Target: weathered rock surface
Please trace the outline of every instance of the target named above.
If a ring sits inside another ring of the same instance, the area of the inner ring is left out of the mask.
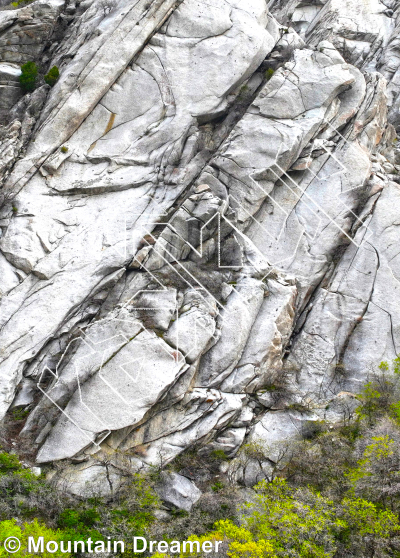
[[[159,496],[164,503],[169,507],[177,509],[184,510],[189,512],[193,506],[199,499],[201,495],[201,492],[192,481],[183,476],[173,472],[163,472],[159,483],[156,489]]]
[[[360,2],[356,0],[319,0],[307,3],[297,0],[292,0],[288,2],[280,0],[273,0],[268,4],[272,12],[282,24],[291,25],[307,43],[316,46],[322,40],[330,40],[343,55],[348,62],[366,71],[380,71],[388,81],[388,119],[397,129],[400,124],[399,102],[400,88],[399,74],[400,70],[400,45],[399,41],[400,7],[399,3],[393,0],[364,0]]]
[[[0,11],[0,170],[2,176],[0,228],[0,417],[13,405],[31,411],[20,435],[41,464],[58,464],[48,475],[77,495],[95,490],[104,495],[117,489],[125,473],[167,464],[190,447],[204,454],[220,449],[233,460],[245,442],[262,443],[270,450],[265,463],[242,463],[235,477],[248,486],[270,473],[281,444],[301,436],[303,426],[316,419],[336,422],[351,415],[367,370],[400,351],[399,270],[397,264],[400,156],[394,144],[398,115],[398,7],[388,0],[291,2],[262,0],[210,0],[167,0],[119,2],[108,11],[95,1],[74,6],[38,0],[23,9]],[[191,481],[177,474],[164,483],[163,499],[171,506],[189,510],[199,495]],[[24,96],[18,85],[19,65],[30,58],[41,64],[37,90]],[[61,77],[53,88],[43,84],[41,76],[56,63]]]
[[[19,213],[10,223],[1,240],[1,249],[9,261],[9,270],[18,269],[29,276],[18,288],[24,291],[16,312],[13,293],[2,303],[3,355],[1,366],[2,390],[6,400],[12,399],[13,386],[19,379],[26,362],[33,357],[23,339],[27,334],[39,351],[69,316],[71,308],[77,308],[107,285],[103,281],[132,260],[140,240],[166,212],[185,186],[174,178],[189,133],[196,136],[195,116],[211,114],[227,102],[226,98],[238,83],[254,71],[272,47],[273,39],[265,28],[267,13],[262,1],[256,1],[252,12],[239,20],[233,38],[228,38],[211,29],[209,38],[192,40],[163,34],[154,37],[132,68],[127,68],[115,86],[115,80],[126,67],[115,67],[115,54],[111,57],[112,48],[120,50],[120,42],[105,48],[110,58],[108,71],[95,39],[90,51],[99,61],[103,77],[100,83],[90,74],[96,85],[87,87],[90,103],[85,105],[79,85],[79,116],[71,123],[67,112],[73,110],[76,79],[70,84],[72,98],[66,95],[62,79],[53,90],[47,106],[62,95],[62,114],[54,107],[56,122],[50,117],[40,127],[24,158],[16,166],[8,182],[19,184],[27,166],[37,164],[68,136],[66,122],[75,127],[86,118],[52,167],[58,169],[54,175],[45,170],[33,176],[27,187],[30,193],[24,188],[15,200]],[[236,74],[227,69],[222,56],[213,76],[208,74],[209,60],[220,43],[222,48],[236,51],[239,58]],[[50,313],[53,319],[38,320],[38,314],[43,315],[42,297],[34,294],[39,282],[40,288],[48,288],[49,300],[62,294],[57,305]],[[134,5],[131,26],[143,33],[148,27],[136,23],[141,17],[140,6]],[[182,47],[197,67],[195,84],[192,71],[182,65]],[[135,55],[145,38],[125,42],[130,59]],[[160,25],[171,8],[158,1],[163,8],[161,17],[148,14],[153,26]],[[204,8],[192,1],[192,17],[195,21]],[[186,28],[186,19],[178,13],[172,17],[176,25]],[[141,106],[139,92],[147,90],[146,107]],[[28,291],[31,295],[28,314],[23,307]],[[87,118],[90,110],[109,88],[108,93]],[[4,217],[12,215],[11,208],[6,206]],[[81,284],[81,288],[72,288],[73,282]],[[87,48],[84,44],[81,48],[83,58]],[[130,156],[126,150],[129,144],[133,150]],[[90,71],[86,59],[84,72]],[[96,184],[94,190],[89,188],[93,180]],[[124,127],[129,135],[124,141]],[[107,33],[98,35],[105,41]],[[76,55],[72,64],[79,64]],[[168,76],[163,68],[167,63]],[[214,95],[207,94],[211,87]],[[233,12],[243,12],[234,7]],[[103,196],[92,195],[102,192]]]
[[[64,4],[63,0],[38,0],[30,5],[11,11],[2,11],[0,14],[0,27],[1,31],[0,42],[0,58],[2,62],[15,63],[19,64],[31,60],[39,62],[44,49],[53,32],[59,15]]]
[[[0,112],[1,118],[5,120],[7,118],[9,110],[14,106],[22,95],[21,89],[19,85],[19,77],[21,74],[21,70],[19,66],[15,64],[5,63],[0,63]]]

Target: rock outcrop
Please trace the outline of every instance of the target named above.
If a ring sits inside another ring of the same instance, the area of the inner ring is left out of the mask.
[[[282,24],[292,26],[308,44],[317,46],[321,40],[330,40],[342,54],[348,62],[366,71],[380,71],[388,81],[387,89],[388,99],[388,119],[397,129],[400,124],[399,102],[400,88],[399,72],[400,68],[400,45],[399,41],[400,7],[396,0],[364,0],[360,2],[356,0],[319,0],[308,2],[300,0],[292,0],[288,2],[280,0],[271,0],[269,4],[271,11]]]
[[[165,473],[161,473],[161,479],[157,486],[157,491],[159,496],[167,507],[188,511],[190,511],[193,506],[199,499],[201,495],[201,492],[192,481],[183,476],[176,473]]]
[[[79,495],[89,487],[105,494],[117,489],[124,474],[151,466],[164,466],[190,447],[205,453],[220,450],[233,459],[244,442],[261,440],[270,446],[269,461],[274,462],[277,444],[301,434],[301,425],[313,420],[339,421],[345,408],[349,413],[368,370],[400,351],[399,267],[397,263],[400,158],[395,143],[398,109],[397,7],[370,0],[361,5],[354,0],[315,2],[248,0],[163,0],[109,3],[86,0],[75,5],[37,0],[22,9],[0,11],[0,84],[3,88],[1,141],[2,203],[0,219],[0,414],[3,419],[12,405],[27,408],[30,414],[16,443],[26,445],[53,478]],[[56,64],[61,75],[54,87],[42,85],[24,96],[18,85],[18,63],[43,58],[40,76]],[[176,477],[164,482],[164,501],[187,510],[199,496],[189,480]],[[250,485],[267,471],[251,465],[242,481]]]

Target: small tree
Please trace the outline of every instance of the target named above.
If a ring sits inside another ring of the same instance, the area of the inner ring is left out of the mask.
[[[58,66],[53,66],[49,71],[44,77],[44,81],[50,86],[53,87],[57,81],[59,77],[59,71],[57,67]]]
[[[22,72],[19,78],[20,85],[24,92],[29,92],[35,89],[37,75],[38,73],[38,69],[35,63],[30,61],[21,66],[21,70]]]
[[[394,359],[391,368],[387,362],[382,362],[379,366],[379,370],[371,375],[370,380],[364,387],[359,396],[361,404],[356,410],[356,413],[360,419],[370,427],[376,424],[378,420],[388,414],[392,416],[400,422],[399,404],[400,398],[400,357]]]
[[[357,467],[351,470],[348,476],[355,490],[357,496],[366,497],[371,500],[398,513],[400,509],[400,432],[396,422],[389,418],[384,418],[375,428],[370,431],[360,440],[358,450],[360,458],[357,463]]]

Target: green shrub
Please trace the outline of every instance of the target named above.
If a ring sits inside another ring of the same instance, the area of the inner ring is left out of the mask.
[[[14,8],[18,8],[23,7],[33,2],[35,0],[18,0],[16,1],[11,3],[10,5],[14,7]]]
[[[268,82],[271,79],[275,72],[272,68],[268,68],[265,73],[265,77]]]
[[[248,84],[244,84],[241,88],[239,92],[238,98],[242,100],[245,99],[249,91],[249,87]]]
[[[68,152],[68,148],[66,146],[62,146],[60,149],[63,154],[64,152],[64,154]]]
[[[219,460],[227,460],[227,456],[224,450],[216,449],[211,452],[211,455],[214,459]]]
[[[104,541],[105,539],[101,533],[93,526],[100,520],[100,515],[96,508],[80,509],[67,508],[60,513],[58,521],[58,525],[62,530],[62,539],[66,541],[75,541],[86,540],[90,538],[97,541]]]
[[[51,526],[55,524],[60,513],[64,507],[65,496],[58,491],[42,477],[38,477],[32,473],[29,469],[24,469],[15,455],[2,452],[0,455],[0,520],[7,520],[11,518],[20,518],[24,520],[30,520],[34,518],[39,518]]]
[[[100,520],[100,516],[98,512],[95,508],[91,508],[80,511],[75,509],[65,509],[60,515],[58,523],[60,528],[77,528],[82,529],[86,527],[93,527],[96,522]]]
[[[53,66],[49,71],[44,77],[44,81],[53,88],[59,77],[59,71],[57,67],[58,66]]]
[[[114,521],[118,522],[123,518],[132,530],[140,536],[145,533],[148,528],[155,521],[154,511],[159,507],[160,503],[157,495],[149,482],[149,479],[139,474],[134,474],[132,481],[124,489],[121,494],[121,505],[116,509],[112,510],[112,514]]]
[[[231,558],[332,558],[336,556],[373,556],[377,558],[391,555],[392,543],[400,533],[399,521],[395,514],[386,510],[382,511],[374,504],[362,499],[345,498],[341,503],[337,503],[308,488],[295,489],[291,487],[282,479],[276,479],[271,483],[263,481],[255,487],[256,494],[255,501],[244,505],[241,525],[237,526],[231,520],[223,520],[216,523],[212,532],[202,537],[191,536],[189,540],[222,540],[230,546],[227,555]],[[378,547],[383,553],[374,553]]]
[[[21,70],[22,72],[19,78],[20,85],[24,92],[29,92],[35,89],[37,75],[38,73],[38,68],[34,62],[31,61],[26,63],[21,66]]]
[[[23,420],[28,416],[29,412],[29,410],[20,407],[16,407],[18,408],[15,408],[11,411],[12,417],[15,421],[18,421]],[[18,211],[16,207],[15,209],[16,209],[15,213],[16,212]],[[14,207],[13,210],[14,212]]]
[[[12,471],[18,471],[22,470],[22,467],[17,456],[13,454],[5,453],[7,452],[0,452],[0,474],[4,474],[8,473]]]
[[[59,527],[66,529],[67,528],[75,528],[79,525],[80,521],[80,515],[78,511],[73,509],[65,509],[60,515],[58,522]]]
[[[0,541],[3,542],[10,537],[15,537],[20,541],[21,545],[20,549],[10,555],[2,545],[0,547],[0,558],[11,556],[18,558],[25,558],[28,556],[35,556],[27,552],[28,544],[28,538],[33,537],[36,543],[39,537],[44,537],[44,542],[55,541],[58,543],[63,539],[61,531],[49,529],[44,525],[40,523],[35,519],[32,523],[24,523],[22,527],[16,524],[16,519],[13,519],[0,522]],[[45,551],[39,555],[44,558],[57,557],[71,557],[71,554],[62,552],[59,550],[56,552]]]
[[[173,507],[170,511],[171,516],[175,518],[184,518],[189,516],[189,512],[188,512],[185,510],[174,508]]]
[[[224,488],[224,484],[222,482],[218,481],[211,487],[214,492],[217,492],[223,489]]]
[[[400,356],[392,361],[391,367],[387,362],[382,362],[379,366],[379,371],[372,374],[370,381],[365,385],[358,397],[361,404],[356,410],[358,418],[371,426],[384,416],[388,414],[400,422],[399,410],[400,410],[399,402],[400,398]]]

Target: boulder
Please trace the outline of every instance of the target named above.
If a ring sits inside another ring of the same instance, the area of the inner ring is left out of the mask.
[[[160,498],[167,507],[186,511],[190,512],[194,504],[198,501],[201,496],[201,492],[194,483],[185,477],[174,472],[162,472],[160,481],[156,488],[156,490]]]

